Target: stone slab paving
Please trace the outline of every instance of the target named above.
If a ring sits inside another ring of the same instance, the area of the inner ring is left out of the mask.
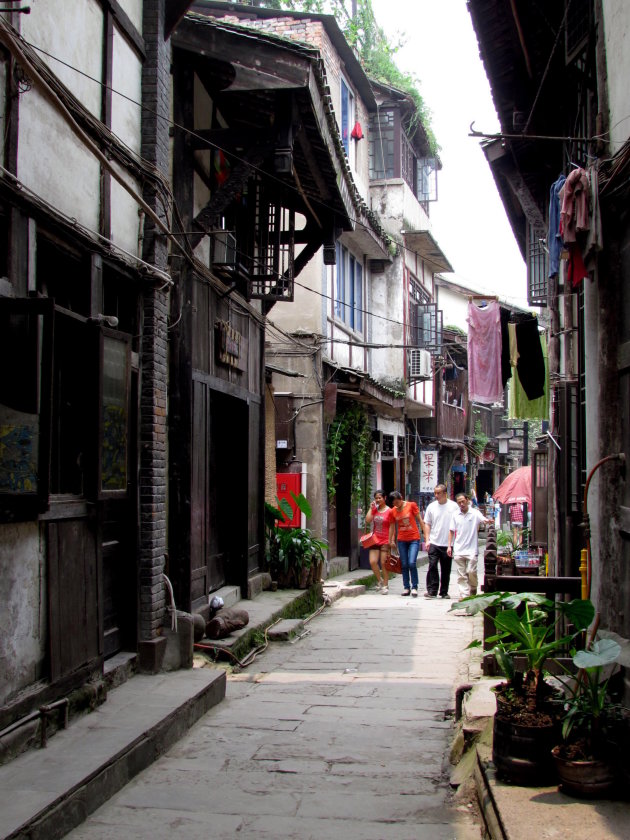
[[[469,680],[467,645],[473,636],[473,621],[448,613],[450,601],[403,598],[401,579],[396,577],[387,596],[369,590],[352,598],[342,598],[304,625],[310,632],[295,643],[274,643],[241,674],[229,676],[225,700],[205,714],[178,743],[67,836],[71,840],[106,840],[123,837],[151,840],[242,837],[311,840],[480,840],[480,819],[469,802],[453,800],[447,759],[453,735],[452,715],[456,687]]]

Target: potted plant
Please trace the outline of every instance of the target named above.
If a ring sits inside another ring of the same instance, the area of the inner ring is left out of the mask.
[[[618,662],[621,650],[620,644],[611,639],[600,639],[592,643],[587,649],[576,652],[572,662],[578,669],[576,677],[565,681],[567,692],[562,730],[562,742],[553,748],[552,753],[561,787],[563,791],[579,797],[597,797],[607,794],[614,785],[618,774],[615,730],[622,717],[622,707],[611,698],[609,682],[612,674],[609,667]]]
[[[515,549],[515,545],[512,532],[501,530],[496,531],[497,557],[496,573],[499,575],[504,574],[514,574],[514,566],[512,558],[512,554]]]
[[[281,588],[307,588],[310,584],[320,581],[328,542],[315,537],[309,529],[303,528],[287,527],[280,524],[292,520],[293,511],[287,499],[278,500],[278,508],[265,502],[266,550],[267,567],[273,577]],[[310,517],[312,512],[310,505],[304,495],[291,493],[292,498],[298,508],[306,517]]]
[[[571,643],[577,634],[589,626],[595,616],[591,601],[576,600],[569,602],[553,601],[538,593],[519,593],[497,592],[472,596],[454,604],[452,610],[464,610],[469,614],[482,613],[492,621],[497,634],[487,638],[501,673],[506,677],[506,682],[496,687],[497,707],[493,725],[493,760],[499,775],[508,780],[520,784],[539,784],[553,777],[554,767],[550,751],[558,739],[563,709],[560,697],[545,678],[544,666],[547,660],[559,656]],[[561,621],[572,625],[571,629],[560,633]],[[479,640],[474,640],[469,647],[482,645]]]

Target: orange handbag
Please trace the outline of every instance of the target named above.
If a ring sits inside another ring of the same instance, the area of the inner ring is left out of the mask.
[[[386,560],[384,565],[387,570],[392,573],[401,573],[402,571],[400,556],[389,554]]]
[[[361,547],[367,549],[377,545],[377,539],[373,531],[372,533],[365,534],[360,537],[360,541]]]

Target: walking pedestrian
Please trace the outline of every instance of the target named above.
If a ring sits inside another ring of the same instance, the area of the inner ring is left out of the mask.
[[[468,498],[465,494],[458,494],[456,498],[458,509],[453,516],[449,531],[447,553],[454,558],[457,570],[460,597],[464,598],[477,593],[478,580],[477,576],[478,558],[478,536],[479,528],[482,523],[492,523],[492,519],[484,517],[480,511],[472,507]]]
[[[418,597],[418,582],[417,559],[420,543],[420,535],[424,530],[424,523],[418,506],[415,502],[404,500],[400,491],[393,491],[390,496],[393,505],[392,512],[392,523],[390,527],[390,545],[396,539],[401,562],[403,581],[402,596]]]
[[[373,533],[377,541],[376,545],[369,549],[369,563],[376,578],[378,590],[383,594],[388,594],[388,584],[389,572],[386,566],[386,562],[390,549],[389,536],[392,510],[386,503],[384,494],[382,490],[375,490],[374,495],[374,500],[365,518],[366,525],[373,523]]]
[[[451,556],[447,552],[449,541],[449,531],[454,513],[459,511],[458,505],[448,498],[446,485],[438,484],[434,489],[435,500],[428,505],[424,521],[425,525],[424,529],[425,541],[429,562],[426,578],[425,598],[435,598],[439,596],[446,599],[450,597],[448,593],[452,562]]]

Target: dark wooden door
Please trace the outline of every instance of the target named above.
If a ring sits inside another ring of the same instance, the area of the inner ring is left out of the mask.
[[[101,628],[102,624],[99,611],[98,536],[96,516],[91,511],[80,516],[47,523],[48,563],[49,584],[48,588],[49,604],[50,678],[54,681],[93,661],[102,654]]]
[[[248,545],[250,506],[249,496],[250,492],[249,478],[250,470],[258,474],[259,468],[255,452],[254,463],[250,462],[249,410],[246,401],[212,389],[210,399],[210,429],[209,516],[208,533],[210,590],[215,589],[224,583],[246,587],[248,563]]]
[[[137,496],[136,487],[138,370],[132,369],[130,349],[131,336],[118,331],[102,330],[99,343],[101,368],[99,406],[99,428],[97,480],[98,511],[102,537],[101,548],[103,579],[103,614],[104,654],[107,658],[122,649],[135,650],[137,635]]]

